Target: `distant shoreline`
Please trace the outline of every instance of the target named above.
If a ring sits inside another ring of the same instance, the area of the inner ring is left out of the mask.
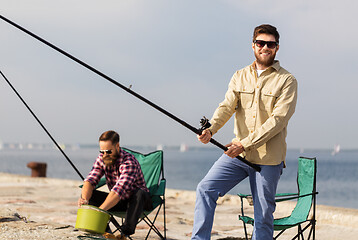
[[[3,150],[40,150],[57,149],[53,143],[2,143],[0,142],[0,151]],[[153,151],[157,150],[159,145],[164,150],[180,150],[183,145],[167,145],[163,144],[153,145],[124,145],[122,146],[131,149],[143,149]],[[73,150],[98,148],[98,143],[90,144],[75,144],[59,143],[60,147],[64,149],[69,149]],[[320,148],[303,148],[291,147],[293,148],[288,147],[287,151],[308,152],[319,151],[332,151],[334,147]],[[185,144],[188,150],[205,150],[209,151],[216,150],[223,151],[215,146],[209,145],[189,145]],[[344,148],[344,147],[339,150],[343,152],[354,151],[358,151],[358,148]]]

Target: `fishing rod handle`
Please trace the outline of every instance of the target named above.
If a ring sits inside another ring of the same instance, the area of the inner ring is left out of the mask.
[[[253,168],[260,173],[261,169],[259,166],[248,161],[242,157],[240,156],[236,156],[236,158]],[[215,140],[216,139],[211,138],[210,141],[213,144],[217,146],[223,150],[226,151],[228,150],[228,148]]]
[[[199,130],[198,128],[196,133],[199,135],[201,135],[204,130],[209,128],[211,125],[211,124],[208,119],[204,116],[200,121],[201,127]],[[253,168],[257,171],[260,172],[261,170],[261,168],[257,165],[250,162],[240,156],[236,156],[237,160],[238,159],[249,166]],[[213,144],[217,146],[223,150],[226,151],[228,150],[228,148],[215,140],[216,139],[211,138],[210,141]]]

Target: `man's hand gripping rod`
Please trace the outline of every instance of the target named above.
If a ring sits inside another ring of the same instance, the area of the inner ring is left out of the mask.
[[[200,121],[201,127],[202,128],[198,129],[198,134],[201,135],[202,131],[210,127],[211,125],[209,121],[206,117],[203,117]],[[253,168],[257,171],[260,172],[261,170],[261,168],[257,165],[250,162],[240,156],[236,156],[236,158]],[[226,151],[228,150],[228,148],[215,140],[216,139],[211,138],[210,141],[213,144],[217,146],[223,150]]]

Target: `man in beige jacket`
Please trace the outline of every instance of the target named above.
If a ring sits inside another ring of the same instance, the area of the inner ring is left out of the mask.
[[[285,165],[287,125],[289,120],[294,113],[297,99],[297,81],[290,73],[280,66],[279,61],[274,60],[279,47],[279,33],[275,27],[266,24],[255,27],[252,46],[256,59],[254,63],[238,71],[233,75],[224,99],[219,105],[210,121],[212,125],[209,129],[204,130],[198,138],[202,143],[208,143],[212,137],[231,117],[235,112],[235,127],[234,132],[236,136],[231,143],[227,145],[228,149],[215,163],[197,187],[197,194],[192,239],[210,239],[217,198],[222,196],[247,177],[249,178],[254,205],[254,213],[255,221],[252,240],[273,240],[273,214],[276,205],[274,199],[279,178]],[[234,157],[239,155],[243,156],[249,161],[261,167],[261,171],[257,172]]]

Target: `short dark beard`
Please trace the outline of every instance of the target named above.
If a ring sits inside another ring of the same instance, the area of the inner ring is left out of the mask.
[[[274,62],[276,54],[271,55],[270,58],[265,61],[262,61],[259,55],[260,54],[255,52],[256,61],[258,64],[263,66],[267,68],[271,66]]]
[[[107,167],[114,165],[115,161],[118,159],[119,155],[114,153],[113,154],[105,157],[102,158],[104,159],[102,159],[104,163],[106,166]]]

